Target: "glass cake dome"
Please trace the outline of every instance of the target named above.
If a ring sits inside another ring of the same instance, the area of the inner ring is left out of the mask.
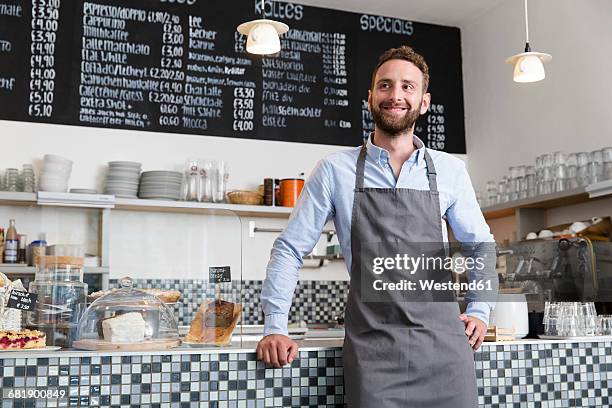
[[[134,288],[132,278],[125,277],[120,280],[121,288],[111,292],[93,301],[80,319],[76,337],[73,347],[80,349],[93,350],[157,350],[175,347],[180,344],[178,328],[176,320],[172,310],[157,297],[144,291]]]

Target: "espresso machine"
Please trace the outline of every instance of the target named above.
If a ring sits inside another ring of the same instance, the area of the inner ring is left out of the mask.
[[[612,241],[594,240],[587,237],[569,237],[557,239],[539,239],[519,241],[505,246],[501,250],[505,255],[505,267],[499,269],[500,291],[515,290],[525,294],[528,302],[529,318],[536,321],[541,314],[545,301],[562,302],[595,302],[598,314],[609,314],[612,310]]]

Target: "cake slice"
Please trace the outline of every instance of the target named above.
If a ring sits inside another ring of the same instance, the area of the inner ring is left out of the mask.
[[[141,314],[137,312],[130,312],[111,318],[102,321],[102,328],[104,340],[114,343],[136,343],[144,341],[146,324]]]
[[[46,334],[37,330],[30,330],[26,329],[21,331],[5,330],[0,330],[0,350],[23,349],[29,349],[44,348],[46,345]]]

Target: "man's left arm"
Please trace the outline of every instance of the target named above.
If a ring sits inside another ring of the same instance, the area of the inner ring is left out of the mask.
[[[482,283],[479,289],[467,291],[465,298],[467,303],[465,314],[460,317],[466,325],[466,334],[470,339],[470,343],[474,349],[478,349],[484,338],[489,320],[490,311],[494,308],[498,290],[498,277],[495,269],[496,261],[495,242],[478,204],[472,184],[464,164],[461,162],[454,185],[455,199],[447,211],[446,215],[455,237],[461,244],[463,254],[467,259],[472,259],[474,266],[468,270],[468,281],[474,284]]]

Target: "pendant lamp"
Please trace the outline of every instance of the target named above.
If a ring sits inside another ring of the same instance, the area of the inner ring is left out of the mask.
[[[506,63],[514,65],[513,80],[516,82],[523,83],[536,82],[544,79],[545,77],[544,63],[548,63],[552,58],[551,54],[536,52],[532,52],[530,47],[529,40],[528,15],[527,0],[524,0],[526,37],[525,51],[521,53],[512,56],[506,59]]]
[[[247,36],[246,50],[250,53],[259,55],[274,54],[278,53],[281,49],[279,35],[286,33],[289,29],[288,25],[274,20],[264,19],[258,19],[240,24],[237,28],[237,32]],[[264,14],[264,0],[262,0],[261,4],[262,14]]]

